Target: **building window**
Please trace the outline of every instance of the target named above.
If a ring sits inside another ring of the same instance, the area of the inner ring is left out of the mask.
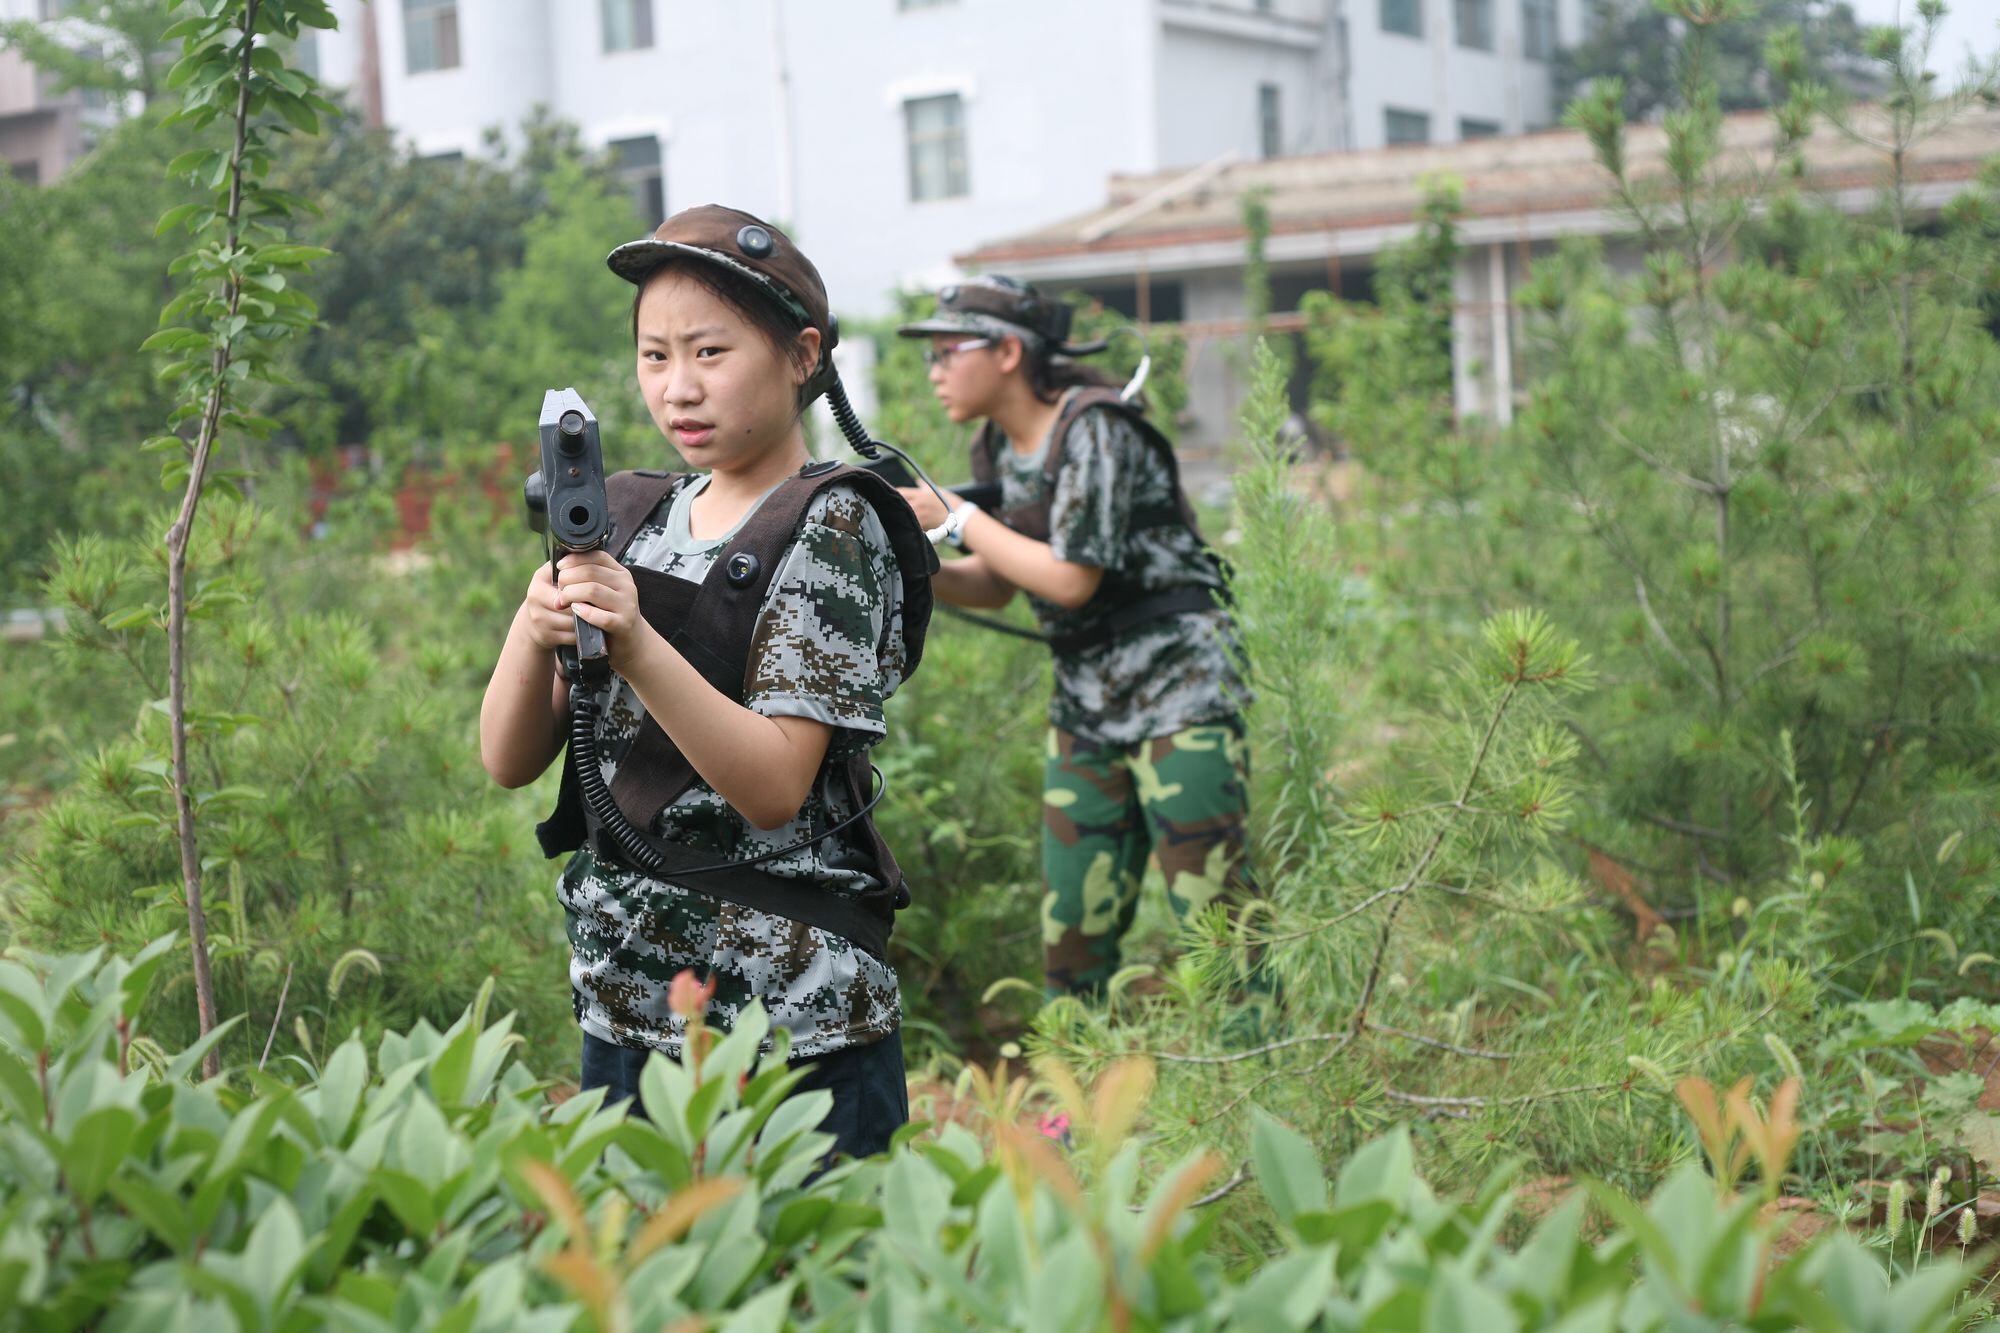
[[[1494,15],[1493,0],[1454,0],[1458,46],[1491,52],[1494,48]]]
[[[1551,60],[1555,56],[1558,40],[1556,0],[1523,0],[1523,51],[1526,58],[1541,61]]]
[[[604,53],[612,53],[651,48],[654,44],[652,0],[600,0],[600,8]]]
[[[1385,110],[1385,138],[1389,145],[1429,143],[1430,139],[1430,118],[1428,114],[1390,108]]]
[[[647,137],[613,141],[608,145],[617,175],[628,187],[635,210],[648,228],[655,227],[666,217],[661,146],[657,137]]]
[[[1385,32],[1418,37],[1423,37],[1423,0],[1380,0],[1381,28]]]
[[[1259,109],[1260,150],[1263,158],[1272,158],[1282,154],[1282,140],[1280,110],[1280,89],[1276,84],[1259,84],[1258,95]]]
[[[23,160],[9,162],[9,172],[16,182],[31,186],[40,184],[40,164],[38,160]]]
[[[964,197],[969,191],[963,100],[957,93],[909,100],[904,103],[908,147],[910,199],[914,202]]]
[[[1502,127],[1500,123],[1488,120],[1469,118],[1460,118],[1459,123],[1459,138],[1463,140],[1496,137],[1502,133]]]
[[[456,0],[404,0],[403,12],[407,70],[410,74],[455,68],[460,64],[459,38]]]

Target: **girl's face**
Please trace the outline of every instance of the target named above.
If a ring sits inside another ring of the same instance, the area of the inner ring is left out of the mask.
[[[649,281],[640,295],[637,318],[637,379],[655,424],[692,467],[726,472],[752,468],[795,439],[800,442],[798,392],[818,358],[820,334],[811,328],[799,334],[799,359],[785,357],[756,326],[726,302],[679,270],[667,269]]]
[[[1014,338],[988,339],[969,332],[933,335],[931,339],[932,364],[928,373],[929,382],[950,420],[959,424],[988,416],[1000,400],[1007,377],[1021,364],[1021,343]],[[959,350],[961,344],[979,344]]]

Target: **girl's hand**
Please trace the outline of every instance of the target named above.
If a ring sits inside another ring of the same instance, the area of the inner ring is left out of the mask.
[[[563,608],[605,632],[613,669],[621,671],[653,632],[640,613],[636,585],[629,570],[606,552],[600,550],[566,555],[557,562],[556,593]]]
[[[926,529],[933,529],[943,523],[948,511],[929,487],[920,487],[898,488],[899,494],[910,504],[920,523]],[[956,494],[948,490],[943,493],[951,499],[953,509],[961,502]]]
[[[522,621],[528,638],[537,648],[547,651],[575,642],[574,617],[564,603],[550,565],[546,561],[537,563],[534,575],[518,615]]]

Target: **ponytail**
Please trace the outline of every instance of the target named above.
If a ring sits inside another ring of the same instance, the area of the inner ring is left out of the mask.
[[[1038,352],[1030,352],[1028,369],[1031,387],[1037,398],[1046,403],[1056,403],[1069,389],[1096,387],[1123,390],[1124,382],[1110,375],[1046,348]],[[1143,412],[1147,406],[1142,393],[1133,402],[1133,406]]]

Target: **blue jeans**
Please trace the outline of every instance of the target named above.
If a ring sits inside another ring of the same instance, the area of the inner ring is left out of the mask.
[[[859,1158],[885,1152],[895,1131],[909,1120],[908,1093],[899,1031],[877,1041],[791,1062],[793,1068],[804,1067],[808,1070],[793,1094],[825,1088],[833,1094],[833,1106],[819,1129],[834,1135],[833,1153]],[[585,1032],[579,1090],[606,1087],[608,1103],[629,1099],[631,1114],[646,1117],[638,1098],[640,1073],[652,1049],[607,1042]]]

